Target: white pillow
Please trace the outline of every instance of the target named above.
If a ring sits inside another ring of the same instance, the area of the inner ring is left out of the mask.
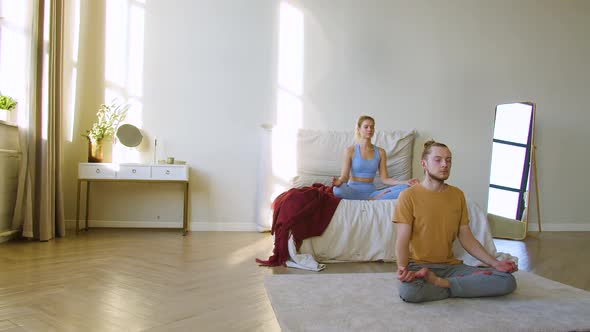
[[[330,131],[306,129],[299,129],[297,137],[297,174],[301,176],[316,176],[331,177],[340,175],[342,160],[345,148],[355,143],[354,131]],[[405,131],[398,130],[394,131],[376,131],[373,141],[378,146],[385,150],[387,157],[387,168],[389,177],[404,180],[410,179],[412,175],[412,167],[413,145],[415,134],[414,130]]]

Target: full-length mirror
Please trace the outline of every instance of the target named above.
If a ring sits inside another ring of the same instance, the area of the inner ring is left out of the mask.
[[[495,112],[490,179],[488,198],[488,216],[494,237],[517,239],[525,239],[528,227],[528,211],[530,194],[529,193],[531,174],[535,177],[534,134],[535,104],[530,102],[503,104],[497,106]]]

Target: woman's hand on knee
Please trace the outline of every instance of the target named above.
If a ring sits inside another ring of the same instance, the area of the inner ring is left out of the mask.
[[[339,186],[342,184],[342,180],[341,182],[340,179],[335,177],[332,177],[332,186],[338,187]]]

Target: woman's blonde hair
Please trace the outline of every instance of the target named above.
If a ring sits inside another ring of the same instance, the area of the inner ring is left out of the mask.
[[[361,115],[358,119],[356,124],[355,135],[355,139],[358,141],[360,141],[361,137],[359,131],[360,128],[362,124],[365,120],[369,120],[373,122],[373,124],[375,124],[375,120],[371,116],[365,115]]]
[[[440,147],[445,148],[451,150],[445,144],[438,142],[432,139],[431,139],[424,143],[424,149],[422,155],[422,160],[426,160],[427,157],[431,152],[432,147]]]

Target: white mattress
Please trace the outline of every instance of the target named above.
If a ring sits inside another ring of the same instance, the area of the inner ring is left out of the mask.
[[[395,225],[392,221],[396,200],[365,201],[349,200],[342,200],[339,205],[329,225],[321,236],[311,238],[304,240],[298,252],[295,252],[293,240],[289,240],[291,259],[289,266],[315,270],[321,270],[321,263],[331,262],[362,261],[395,261]],[[467,200],[468,211],[471,229],[476,239],[493,255],[498,256],[491,234],[486,215],[480,207],[474,202]],[[457,258],[463,260],[465,264],[474,266],[482,264],[465,251],[457,240],[454,245],[454,252]]]

